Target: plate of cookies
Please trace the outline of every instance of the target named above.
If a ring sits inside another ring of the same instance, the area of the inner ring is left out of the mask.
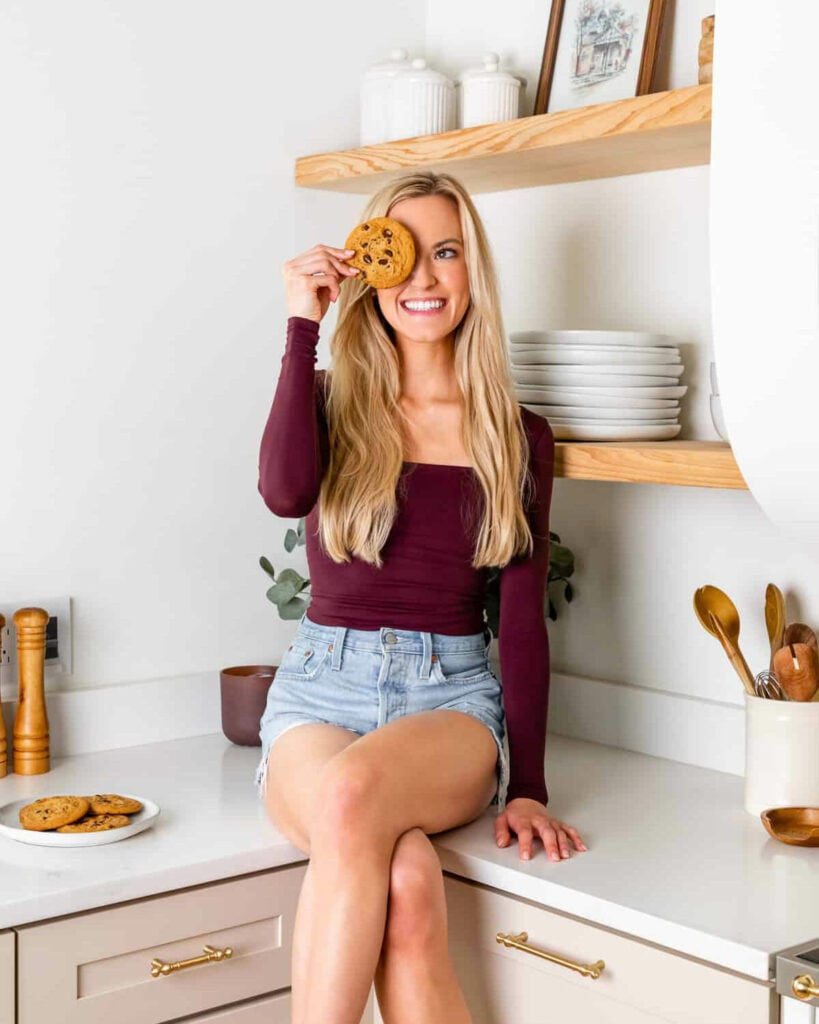
[[[130,837],[151,826],[160,813],[159,806],[147,798],[124,794],[64,795],[46,796],[35,800],[25,799],[6,804],[0,808],[0,835],[17,841],[34,845],[58,847],[82,847],[108,844]]]

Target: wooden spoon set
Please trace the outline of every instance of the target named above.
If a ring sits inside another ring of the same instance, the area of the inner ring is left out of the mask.
[[[760,697],[798,701],[811,701],[819,688],[819,656],[816,636],[813,630],[803,623],[786,623],[784,598],[778,587],[768,583],[765,601],[765,618],[770,645],[769,670],[754,677],[739,648],[740,616],[732,600],[719,588],[708,585],[698,588],[694,594],[694,608],[696,616],[707,632],[718,639],[748,693]]]

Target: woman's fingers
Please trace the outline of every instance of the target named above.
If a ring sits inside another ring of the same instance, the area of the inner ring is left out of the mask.
[[[505,813],[502,813],[496,817],[494,824],[495,837],[498,845],[503,847],[507,846],[510,840],[511,836],[510,830],[508,826]]]
[[[587,848],[576,829],[569,826],[564,826],[565,830],[572,840],[576,848],[581,852],[585,852]]]
[[[533,830],[528,824],[520,826],[517,830],[519,849],[519,855],[521,859],[531,859],[532,847]]]

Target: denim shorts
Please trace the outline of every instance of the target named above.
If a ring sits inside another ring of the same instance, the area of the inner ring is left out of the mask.
[[[276,672],[259,726],[263,752],[254,779],[260,797],[264,796],[269,751],[274,741],[290,728],[303,723],[330,723],[362,735],[403,716],[432,709],[454,709],[471,715],[489,728],[497,747],[496,773],[497,785],[490,805],[501,804],[509,782],[509,758],[504,744],[505,722],[501,683],[493,673],[488,659],[491,631],[458,636],[386,626],[372,631],[312,623],[305,611]]]

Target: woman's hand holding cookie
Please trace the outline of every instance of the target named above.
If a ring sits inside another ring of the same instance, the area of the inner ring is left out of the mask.
[[[283,268],[288,316],[298,316],[320,322],[326,313],[330,303],[338,300],[342,279],[350,277],[356,277],[360,271],[344,262],[354,254],[354,250],[341,249],[319,243],[309,250],[286,262]]]

